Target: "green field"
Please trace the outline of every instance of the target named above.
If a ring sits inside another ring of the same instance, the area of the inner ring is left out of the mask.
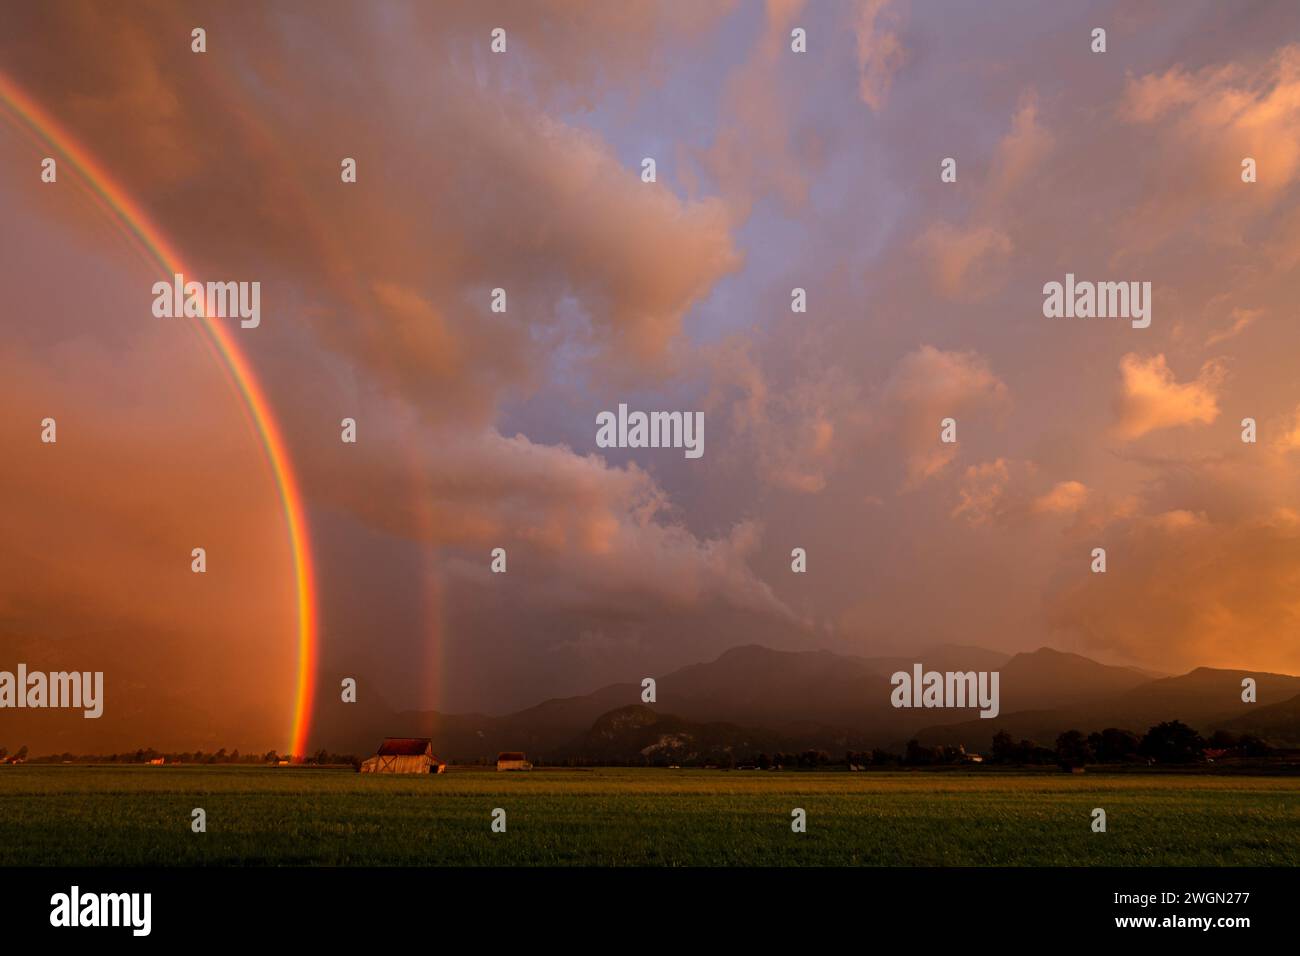
[[[740,772],[650,769],[608,769],[500,774],[490,770],[455,771],[439,776],[401,777],[287,768],[234,767],[42,766],[0,767],[0,865],[1034,865],[1295,865],[1300,859],[1300,778],[1120,773],[896,772]],[[807,810],[807,833],[791,833],[791,809]],[[1108,833],[1090,831],[1092,808],[1106,809]],[[191,833],[191,809],[206,810],[207,833]],[[507,810],[507,832],[490,832],[492,810]]]

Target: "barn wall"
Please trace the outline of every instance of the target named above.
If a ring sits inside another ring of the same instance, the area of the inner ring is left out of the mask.
[[[394,756],[381,759],[380,772],[401,773],[428,773],[430,769],[430,759],[425,755],[417,756]]]

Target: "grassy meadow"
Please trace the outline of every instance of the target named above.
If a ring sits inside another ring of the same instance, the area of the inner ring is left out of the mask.
[[[456,770],[443,775],[402,777],[321,770],[228,766],[28,766],[0,767],[0,866],[43,865],[638,865],[642,866],[893,865],[1294,865],[1300,858],[1300,778],[1184,774],[1004,772],[767,772],[642,769],[553,770],[499,774],[492,770]],[[791,833],[791,809],[807,810],[807,833]],[[1108,833],[1091,832],[1092,808],[1106,809]],[[191,832],[191,810],[206,810],[207,833]],[[506,809],[507,832],[490,831],[492,810]]]

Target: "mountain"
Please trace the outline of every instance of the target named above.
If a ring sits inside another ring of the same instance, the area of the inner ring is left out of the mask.
[[[1200,667],[1186,674],[1150,682],[1121,697],[1114,705],[1119,716],[1133,715],[1138,720],[1155,713],[1180,713],[1184,721],[1200,729],[1246,714],[1257,708],[1286,700],[1300,693],[1300,677],[1254,671]],[[1243,678],[1254,678],[1257,686],[1257,703],[1246,703],[1241,700]]]
[[[457,761],[491,758],[501,750],[523,750],[540,759],[591,756],[629,758],[660,737],[686,736],[690,748],[761,741],[760,749],[845,751],[882,747],[898,753],[913,735],[926,744],[963,744],[972,751],[984,752],[998,729],[1051,746],[1062,730],[1119,727],[1141,732],[1164,720],[1181,719],[1207,735],[1218,728],[1233,729],[1235,719],[1269,728],[1275,739],[1291,739],[1290,712],[1281,704],[1300,694],[1300,677],[1202,667],[1182,676],[1156,678],[1132,668],[1105,665],[1081,656],[1045,648],[1010,656],[976,647],[939,645],[910,656],[859,657],[824,651],[782,651],[754,644],[730,649],[711,661],[692,664],[656,678],[656,702],[643,707],[640,682],[612,684],[585,695],[552,699],[506,716],[393,711],[381,700],[322,709],[314,736],[333,750],[369,754],[384,736],[431,736],[441,757]],[[959,711],[891,707],[891,674],[919,663],[928,671],[1000,671],[1000,714],[994,719],[981,719],[974,707]],[[1249,675],[1257,680],[1260,704],[1241,703],[1241,679]],[[665,718],[662,727],[648,719],[651,714]],[[612,714],[620,715],[611,725],[601,724]]]
[[[625,759],[638,756],[657,761],[676,763],[695,761],[725,754],[744,760],[760,752],[774,753],[788,748],[788,743],[776,732],[741,727],[725,722],[701,723],[688,721],[676,715],[666,714],[640,703],[617,709],[601,716],[584,736],[574,743],[574,752],[589,759]]]
[[[696,723],[720,722],[775,731],[792,746],[859,748],[884,745],[924,725],[932,716],[925,712],[892,708],[890,675],[920,662],[928,669],[992,670],[1007,660],[1005,654],[974,647],[939,645],[912,657],[865,658],[824,651],[780,651],[754,644],[730,649],[712,661],[687,666],[656,678],[656,710]],[[415,735],[432,737],[441,756],[459,761],[493,757],[499,750],[523,750],[539,755],[573,752],[571,745],[588,731],[598,717],[623,706],[642,703],[640,682],[609,685],[586,695],[553,699],[503,717],[474,714],[452,715],[429,711],[397,713],[373,697],[366,708],[360,703],[331,708],[319,718],[314,738],[326,741],[329,748],[360,753],[370,752],[384,736]]]
[[[1079,655],[1043,647],[1033,652],[1016,654],[1000,668],[1001,712],[1006,713],[1023,710],[1062,709],[1086,700],[1132,690],[1151,681],[1149,676],[1129,668],[1104,665]]]
[[[1285,703],[1300,692],[1300,677],[1259,672],[1201,667],[1181,676],[1142,681],[1117,693],[1092,693],[1082,696],[1062,692],[1061,705],[1035,710],[1017,710],[1008,692],[1007,669],[1003,669],[1003,713],[997,718],[939,724],[922,729],[917,738],[925,744],[958,743],[976,751],[987,750],[993,734],[1002,729],[1016,737],[1051,746],[1060,732],[1073,728],[1087,733],[1111,726],[1141,733],[1162,721],[1181,720],[1207,736],[1218,728],[1254,732],[1254,722],[1274,718],[1279,722],[1270,726],[1275,734],[1287,734]],[[1246,703],[1241,700],[1242,680],[1248,676],[1257,680],[1258,703]],[[1111,680],[1123,683],[1116,675],[1101,677],[1093,670],[1094,687],[1101,687]],[[1276,701],[1279,710],[1269,713],[1265,701]],[[1089,674],[1089,669],[1080,667],[1081,674]]]
[[[1226,730],[1236,734],[1252,734],[1261,738],[1271,746],[1283,748],[1300,748],[1300,694],[1287,700],[1271,705],[1256,705],[1257,708],[1223,722],[1217,729]]]

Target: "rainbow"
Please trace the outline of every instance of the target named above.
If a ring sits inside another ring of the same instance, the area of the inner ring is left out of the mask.
[[[206,333],[205,341],[223,363],[259,439],[274,478],[286,520],[295,581],[297,672],[289,752],[300,758],[305,755],[312,716],[318,646],[315,581],[303,501],[285,443],[266,396],[247,359],[235,343],[231,330],[205,316],[200,326]],[[76,172],[98,204],[125,229],[130,239],[158,266],[169,281],[177,273],[193,279],[170,242],[135,200],[44,110],[0,70],[0,103],[19,128],[57,152]]]

